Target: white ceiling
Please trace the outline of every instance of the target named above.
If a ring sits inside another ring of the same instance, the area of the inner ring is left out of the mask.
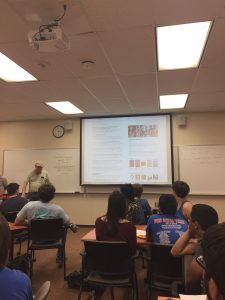
[[[166,112],[159,110],[159,95],[186,93],[190,95],[185,109],[172,111],[179,112],[225,111],[225,0],[50,0],[0,0],[0,52],[2,52],[37,78],[38,82],[14,83],[7,83],[0,80],[0,120],[24,120],[65,118],[65,116],[46,106],[43,102],[69,100],[84,111],[83,115],[88,116],[153,113]],[[157,72],[156,56],[155,26],[199,22],[213,19],[214,23],[199,68],[174,71]],[[50,23],[53,19],[61,16],[63,12],[62,4],[67,4],[67,12],[62,21],[63,28],[71,43],[70,50],[53,53],[42,53],[30,48],[27,38],[28,30],[37,30],[40,25]],[[83,68],[81,62],[86,60],[95,62],[94,68],[88,70]]]

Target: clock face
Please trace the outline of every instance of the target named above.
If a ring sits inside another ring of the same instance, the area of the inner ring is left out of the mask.
[[[64,134],[64,127],[63,127],[59,125],[58,125],[54,127],[52,132],[54,137],[59,138],[61,138]]]

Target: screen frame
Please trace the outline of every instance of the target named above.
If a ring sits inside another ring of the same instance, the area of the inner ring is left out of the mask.
[[[90,186],[99,187],[119,187],[123,185],[122,183],[108,184],[99,183],[93,184],[82,183],[82,158],[83,160],[82,153],[82,124],[83,120],[88,119],[98,119],[109,118],[107,119],[114,118],[120,118],[135,117],[156,116],[167,116],[169,117],[169,121],[170,129],[169,127],[170,137],[170,149],[171,169],[171,179],[172,183],[166,184],[148,184],[142,183],[141,185],[145,187],[171,187],[174,182],[174,164],[173,143],[173,128],[172,113],[159,113],[155,114],[135,114],[113,115],[107,116],[109,115],[99,116],[81,117],[80,120],[80,185],[83,187],[92,187]]]

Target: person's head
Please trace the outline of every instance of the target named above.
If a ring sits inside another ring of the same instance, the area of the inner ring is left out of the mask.
[[[108,199],[108,207],[106,215],[107,221],[107,231],[108,235],[112,236],[116,235],[116,234],[118,230],[117,226],[119,219],[124,219],[126,216],[127,207],[126,202],[126,198],[121,192],[117,191],[113,191],[110,195]]]
[[[10,230],[8,224],[6,220],[2,214],[0,214],[0,268],[2,268],[6,266],[8,259],[9,252],[11,240],[11,235]]]
[[[140,198],[141,198],[141,196],[143,192],[143,188],[141,184],[133,184],[134,194],[135,197]]]
[[[225,299],[225,278],[224,274],[225,266],[225,223],[220,223],[222,224],[217,224],[210,227],[205,233],[202,240],[203,256],[205,264],[205,278],[208,297],[209,300],[211,299],[214,300]]]
[[[173,191],[175,196],[176,198],[176,196],[180,198],[186,198],[186,197],[190,191],[190,187],[189,186],[186,182],[182,181],[175,181],[172,186]]]
[[[125,185],[121,186],[120,190],[122,194],[126,197],[127,200],[133,200],[134,198],[134,189],[132,185],[133,184],[123,184]]]
[[[44,184],[40,186],[38,190],[39,197],[41,201],[45,203],[50,201],[54,198],[55,192],[55,187],[53,185],[49,184]]]
[[[112,218],[116,220],[125,218],[126,216],[126,199],[124,195],[121,192],[117,191],[113,191],[110,195],[108,199],[108,204],[107,215],[107,219],[110,215],[110,218]]]
[[[190,215],[190,219],[189,226],[197,231],[204,231],[204,232],[211,226],[218,223],[218,215],[215,209],[212,207],[208,205],[204,204],[195,204],[194,206],[193,204],[192,210]]]
[[[43,162],[39,161],[38,160],[35,164],[35,171],[37,174],[41,174],[42,170],[44,166]]]
[[[8,195],[14,195],[19,193],[19,184],[17,183],[12,182],[14,183],[9,183],[6,188]]]
[[[160,211],[164,214],[166,214],[175,215],[177,210],[177,202],[175,198],[172,194],[164,194],[159,197],[159,205]]]

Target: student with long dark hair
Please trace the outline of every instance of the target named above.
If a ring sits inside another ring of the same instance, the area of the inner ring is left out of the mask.
[[[108,207],[106,215],[98,218],[95,223],[96,231],[96,239],[103,241],[126,241],[131,249],[131,253],[134,254],[136,250],[136,229],[134,224],[126,219],[127,208],[125,196],[119,191],[115,191],[110,194],[108,201]]]

